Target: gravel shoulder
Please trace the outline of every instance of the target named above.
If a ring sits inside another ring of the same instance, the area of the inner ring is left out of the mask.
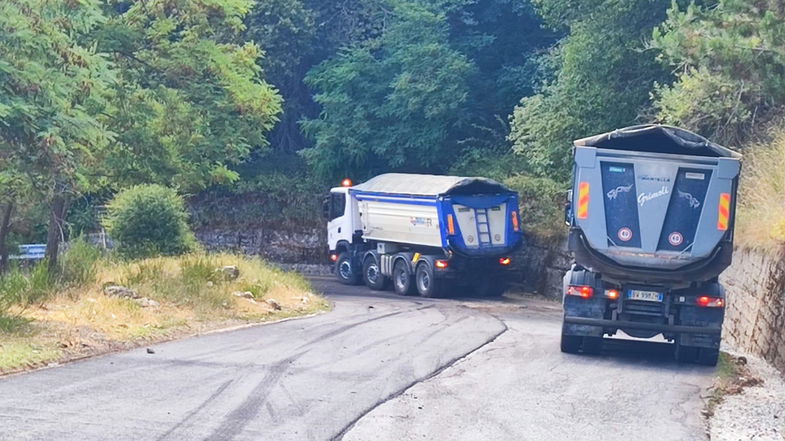
[[[709,420],[709,429],[712,441],[744,441],[748,440],[765,441],[785,441],[785,379],[781,373],[761,359],[745,354],[733,353],[734,356],[742,356],[746,358],[749,375],[759,378],[764,381],[758,385],[744,388],[739,394],[726,395],[721,403],[714,409],[714,414]]]

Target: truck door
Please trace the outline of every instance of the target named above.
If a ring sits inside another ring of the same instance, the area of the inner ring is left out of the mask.
[[[348,196],[346,190],[342,188],[331,192],[328,204],[328,243],[330,250],[336,250],[338,241],[345,240],[351,243],[352,235],[351,220],[351,214],[348,209],[349,204],[347,203]]]

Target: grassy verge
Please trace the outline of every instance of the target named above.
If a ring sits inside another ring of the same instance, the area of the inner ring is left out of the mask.
[[[785,129],[778,133],[769,144],[756,145],[746,149],[740,189],[736,230],[737,243],[748,247],[769,250],[776,248],[785,242],[785,166],[782,161],[785,156]]]
[[[706,408],[703,413],[708,418],[714,415],[716,409],[728,395],[732,395],[739,394],[746,387],[754,386],[761,383],[762,380],[752,375],[748,369],[745,357],[736,357],[727,353],[721,352],[717,367],[717,375],[714,383],[710,389],[706,402]]]
[[[7,277],[5,297],[15,297],[15,301],[9,302],[0,318],[0,373],[7,373],[107,352],[232,326],[261,322],[315,313],[329,308],[326,300],[312,292],[309,283],[300,275],[279,270],[258,259],[226,254],[209,255],[200,254],[175,257],[161,257],[129,262],[97,259],[89,266],[83,264],[78,276],[46,283],[38,282],[34,298],[22,298],[30,291],[36,270],[24,275],[15,273]],[[237,267],[239,274],[236,278],[222,267]],[[117,293],[117,286],[124,288],[120,297]]]

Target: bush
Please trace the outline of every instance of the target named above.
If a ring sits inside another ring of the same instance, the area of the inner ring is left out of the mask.
[[[59,277],[61,282],[65,284],[81,285],[91,282],[95,279],[96,271],[96,262],[100,258],[101,254],[100,250],[90,244],[81,236],[70,242],[68,247],[64,254],[59,258],[60,272]]]
[[[117,245],[117,250],[122,256],[136,258],[160,255],[176,255],[193,251],[196,247],[196,241],[186,222],[188,217],[184,201],[174,190],[157,185],[138,185],[117,194],[107,207],[107,215],[103,224]]]
[[[569,187],[547,178],[520,175],[508,178],[503,183],[519,193],[522,224],[523,232],[532,233],[543,238],[552,238],[561,236],[565,233],[564,218],[564,205],[566,192]]]

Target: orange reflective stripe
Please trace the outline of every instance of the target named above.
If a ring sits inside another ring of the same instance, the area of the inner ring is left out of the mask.
[[[448,231],[449,235],[455,235],[455,233],[454,218],[452,214],[448,214],[447,220],[448,222]]]
[[[722,231],[726,231],[729,227],[730,211],[731,195],[728,193],[721,193],[720,197],[717,228]]]
[[[590,184],[587,182],[581,182],[579,185],[578,199],[577,218],[580,219],[587,219],[589,215],[589,202]]]
[[[519,223],[518,214],[516,211],[512,211],[512,215],[511,213],[512,218],[513,228],[515,232],[518,232],[520,229]]]

